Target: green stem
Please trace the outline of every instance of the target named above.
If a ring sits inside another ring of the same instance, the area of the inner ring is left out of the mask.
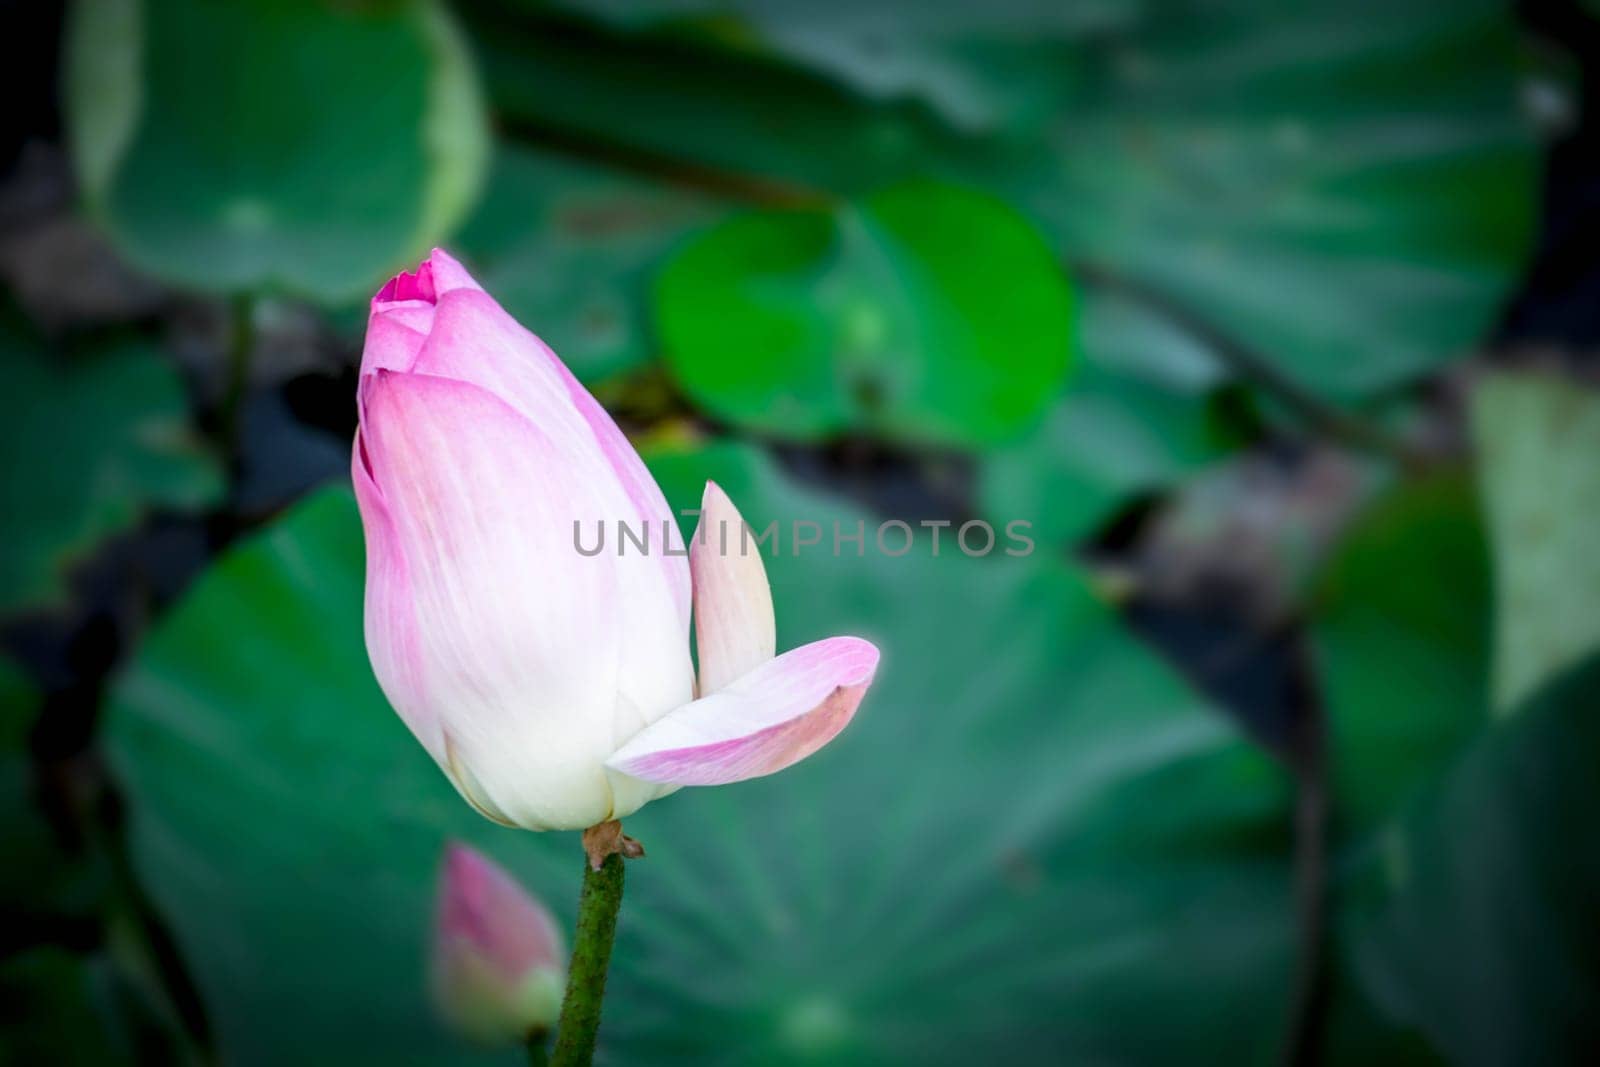
[[[604,990],[624,884],[624,859],[619,853],[607,856],[598,871],[585,862],[574,947],[555,1048],[551,1060],[552,1067],[587,1067],[593,1058]]]
[[[526,1043],[529,1067],[548,1067],[550,1059],[547,1043],[548,1031],[542,1029],[537,1033],[531,1036]]]

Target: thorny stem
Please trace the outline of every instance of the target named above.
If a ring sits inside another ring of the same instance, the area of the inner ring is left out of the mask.
[[[620,824],[613,821],[593,827],[583,834],[586,856],[574,945],[554,1051],[550,1059],[551,1067],[587,1067],[593,1059],[605,985],[624,885],[624,859],[644,854],[638,844],[622,834]]]

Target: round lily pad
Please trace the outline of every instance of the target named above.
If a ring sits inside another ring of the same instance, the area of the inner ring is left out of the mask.
[[[1169,1062],[1265,1060],[1277,1041],[1291,943],[1284,775],[1123,629],[1076,573],[1052,559],[837,555],[829,549],[769,559],[782,647],[840,632],[872,637],[885,653],[878,677],[856,721],[826,750],[780,775],[727,787],[682,790],[626,820],[649,854],[631,865],[601,1035],[602,1055],[620,1061],[969,1063],[978,1058]],[[221,560],[157,630],[117,688],[108,722],[110,750],[132,802],[131,845],[139,872],[173,927],[230,1062],[476,1063],[426,1008],[424,970],[434,871],[446,837],[463,837],[503,862],[571,924],[583,860],[576,834],[533,834],[496,827],[471,812],[385,704],[370,676],[361,638],[361,537],[353,503],[342,488],[314,497]],[[717,477],[751,521],[873,522],[845,505],[789,484],[757,452],[720,447],[657,458],[653,466],[675,504],[697,505],[705,477]]]
[[[782,437],[813,440],[857,430],[930,443],[981,445],[1013,438],[1039,416],[1066,375],[1072,356],[1072,304],[1066,280],[1044,240],[1019,215],[987,195],[948,185],[916,183],[895,187],[841,207],[766,211],[735,217],[694,240],[664,267],[656,291],[656,312],[670,368],[691,397],[713,414],[739,426]]]
[[[285,289],[329,303],[353,300],[453,228],[474,198],[489,152],[486,125],[475,74],[464,40],[448,15],[434,0],[344,5],[310,0],[104,0],[76,5],[68,35],[66,99],[73,152],[86,200],[123,253],[138,266],[174,284],[206,290]]]

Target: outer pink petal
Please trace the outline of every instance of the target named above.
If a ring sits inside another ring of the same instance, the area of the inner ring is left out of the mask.
[[[590,426],[606,459],[632,501],[635,512],[662,532],[663,537],[670,537],[674,550],[681,551],[683,546],[674,515],[661,490],[641,458],[611,417],[561,362],[551,353],[575,406]],[[668,556],[663,553],[661,560],[665,578],[677,609],[681,625],[686,635],[691,615],[691,590],[689,570],[682,555]]]
[[[364,529],[366,545],[365,625],[366,641],[375,674],[392,706],[434,759],[442,764],[446,758],[443,735],[437,718],[429,702],[417,640],[416,621],[406,565],[387,506],[371,474],[361,430],[356,431],[352,457],[352,478]]]
[[[629,522],[633,530],[648,522],[656,563],[671,595],[685,633],[690,621],[690,579],[685,557],[662,552],[662,539],[668,535],[680,554],[683,546],[670,506],[634,448],[601,405],[589,394],[548,346],[514,320],[489,295],[476,288],[463,287],[439,295],[428,339],[410,369],[416,372],[472,382],[495,394],[525,415],[571,453],[572,461],[592,460],[599,469],[596,476],[619,482],[626,499],[605,519]]]
[[[686,553],[669,507],[635,451],[608,416],[544,344],[514,321],[487,293],[466,287],[440,295],[430,334],[414,364],[413,372],[470,382],[514,407],[546,436],[563,464],[588,487],[594,506],[568,514],[580,522],[585,543],[592,543],[602,524],[610,536],[602,556],[615,569],[619,592],[612,609],[612,626],[622,636],[618,696],[614,710],[613,741],[616,745],[693,695],[693,671],[688,652],[689,576]],[[618,780],[618,811],[636,807],[653,797],[638,792],[639,783]],[[643,534],[650,547],[647,555],[632,547],[621,550],[620,523],[637,535]],[[677,555],[668,555],[664,541],[669,536]]]
[[[405,592],[380,590],[369,604],[369,645],[380,680],[398,707],[432,707],[444,739],[442,764],[466,797],[492,818],[532,828],[584,826],[608,817],[613,793],[601,762],[611,750],[621,644],[614,617],[619,589],[611,559],[581,557],[572,546],[572,517],[597,509],[587,485],[546,435],[492,395],[468,383],[421,375],[380,372],[368,381],[361,434],[368,463],[390,520],[394,548],[404,560]],[[390,664],[396,649],[409,650],[410,663]]]
[[[436,303],[431,328],[412,369],[417,372],[471,383],[491,393],[522,414],[572,457],[569,461],[600,460],[598,446],[589,427],[573,405],[552,354],[534,336],[515,322],[486,292],[464,288],[445,295]]]
[[[658,545],[663,533],[662,522],[672,523],[673,543],[682,548],[671,509],[637,453],[610,417],[546,345],[507,314],[452,256],[437,248],[416,270],[397,275],[375,295],[372,306],[372,318],[394,319],[430,338],[426,354],[411,350],[405,363],[363,359],[363,373],[381,366],[473,382],[487,389],[534,420],[547,433],[555,437],[572,430],[565,415],[574,411],[586,426],[585,445],[594,447],[629,496],[632,514],[608,517],[649,521]],[[682,556],[656,554],[686,632],[690,617],[690,588],[688,570]],[[451,306],[442,336],[435,341],[435,316]]]
[[[721,689],[775,656],[776,637],[773,603],[759,544],[746,536],[743,517],[717,483],[707,481],[703,494],[699,524],[690,546],[690,564],[694,594],[694,619],[699,659],[699,693],[704,697]]]
[[[763,664],[725,688],[670,712],[622,746],[607,763],[614,769],[646,781],[677,785],[717,785],[762,776],[785,768],[812,754],[833,739],[850,721],[873,678],[879,658],[877,647],[857,637],[836,637],[809,644]]]

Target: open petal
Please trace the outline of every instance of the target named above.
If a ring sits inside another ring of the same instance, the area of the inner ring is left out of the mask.
[[[806,645],[766,662],[718,691],[672,711],[631,739],[608,760],[609,767],[645,781],[677,785],[716,785],[762,776],[788,767],[823,747],[849,723],[873,678],[880,657],[875,645],[856,637],[834,637]]]
[[[770,587],[761,555],[761,546],[745,533],[744,520],[724,491],[710,480],[704,488],[699,525],[690,547],[690,566],[693,584],[694,620],[699,658],[699,694],[713,694],[775,656],[775,619]]]

